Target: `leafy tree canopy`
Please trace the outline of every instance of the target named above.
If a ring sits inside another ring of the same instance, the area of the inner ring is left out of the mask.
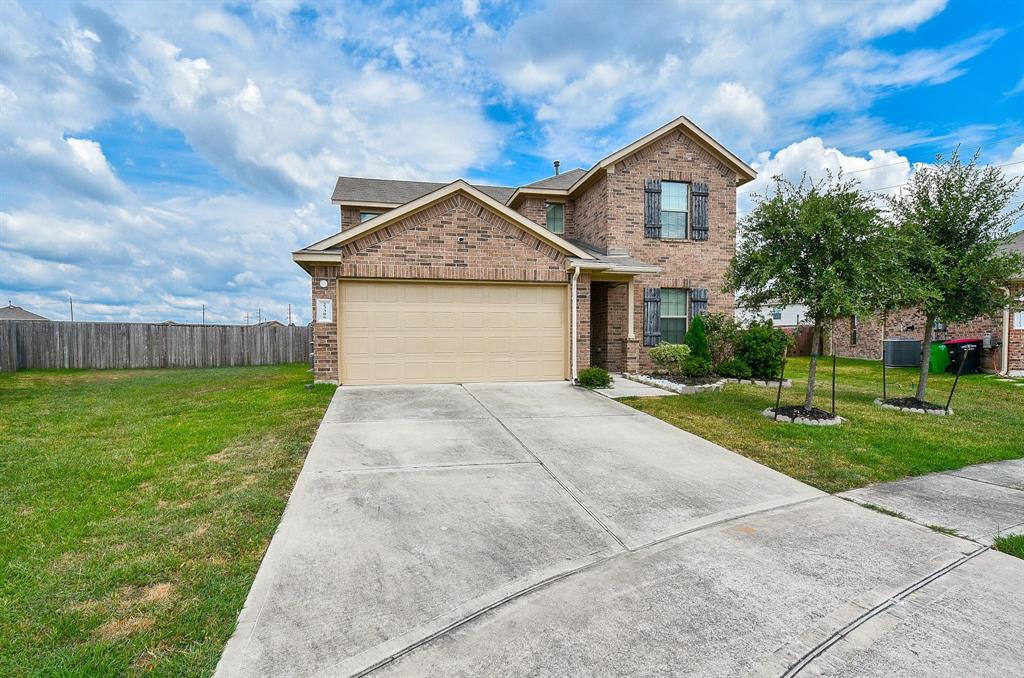
[[[920,306],[926,316],[956,322],[996,313],[1010,302],[1005,289],[1009,280],[1024,268],[1024,261],[1019,254],[1000,250],[1001,246],[1012,239],[1009,229],[1024,213],[1024,204],[1012,204],[1024,178],[1009,179],[999,168],[978,165],[978,153],[964,165],[957,150],[945,161],[938,155],[936,165],[922,167],[916,171],[905,190],[889,199],[889,220],[907,244],[904,266],[910,283],[896,292],[895,297],[900,307]]]
[[[802,304],[808,307],[808,316],[819,326],[839,317],[867,311],[875,288],[898,263],[900,248],[893,232],[885,228],[878,210],[869,197],[858,190],[855,182],[831,174],[820,182],[811,182],[805,177],[795,184],[780,177],[773,178],[773,187],[741,222],[737,253],[727,272],[727,291],[740,291],[740,305],[754,309],[770,304]]]

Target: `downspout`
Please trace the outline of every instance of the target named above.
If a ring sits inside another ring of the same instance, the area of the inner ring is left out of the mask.
[[[1003,325],[1001,355],[1001,366],[1000,373],[1007,377],[1009,373],[1008,357],[1009,359],[1009,338],[1011,317],[1009,304],[1003,308]],[[1003,288],[1009,298],[1011,291],[1007,288]]]
[[[576,383],[578,379],[577,350],[577,331],[578,327],[577,314],[577,283],[580,272],[580,267],[576,264],[571,281],[571,375],[572,383]]]

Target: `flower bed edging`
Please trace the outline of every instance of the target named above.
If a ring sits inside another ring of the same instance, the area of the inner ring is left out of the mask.
[[[723,388],[727,380],[723,379],[708,384],[690,385],[680,384],[666,380],[656,378],[645,375],[623,374],[622,376],[628,379],[636,382],[670,391],[683,395],[690,395],[710,391],[717,391]]]
[[[771,381],[747,379],[742,379],[728,378],[724,380],[728,383],[736,383],[746,385],[752,385],[773,388],[778,388],[779,384],[778,380]],[[782,388],[789,388],[792,386],[792,382],[789,378],[782,381]]]
[[[776,418],[773,407],[769,407],[762,411],[762,415],[766,417],[780,422],[814,426],[834,426],[842,423],[846,420],[839,416],[829,419],[821,420],[802,417],[792,417],[781,414]]]
[[[931,409],[905,407],[901,407],[883,402],[882,398],[876,398],[873,404],[881,408],[904,412],[919,414],[930,414],[936,416],[949,416],[954,414],[952,409],[947,410],[939,408]]]

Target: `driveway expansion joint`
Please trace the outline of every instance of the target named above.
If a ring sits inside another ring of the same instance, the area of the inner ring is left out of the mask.
[[[487,613],[495,610],[508,603],[536,592],[550,585],[606,564],[616,559],[659,546],[669,541],[690,535],[703,530],[715,528],[731,522],[747,519],[753,516],[781,509],[789,509],[801,504],[827,499],[829,495],[806,498],[783,504],[761,508],[757,510],[696,526],[692,528],[642,545],[631,549],[625,547],[620,551],[546,578],[512,593],[439,629],[416,641],[387,657],[351,675],[351,678],[362,678],[427,644],[442,637]]]
[[[803,655],[782,674],[780,678],[791,678],[799,674],[816,659],[821,656],[855,630],[875,617],[881,615],[913,594],[990,549],[988,546],[981,546],[958,559],[916,581],[864,613],[834,632]]]
[[[538,461],[528,460],[513,460],[509,461],[473,462],[427,464],[392,466],[384,466],[361,468],[318,469],[308,471],[313,475],[350,474],[385,473],[390,472],[407,472],[429,470],[459,469],[481,467],[523,465],[537,465]]]
[[[464,390],[492,417],[497,421],[508,434],[514,438],[517,442],[540,466],[573,500],[577,504],[625,551],[629,551],[629,549],[620,537],[611,530],[600,517],[577,496],[568,485],[555,475],[551,470],[510,428],[470,391],[463,386]]]

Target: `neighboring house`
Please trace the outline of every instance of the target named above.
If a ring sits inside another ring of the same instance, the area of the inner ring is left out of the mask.
[[[745,324],[754,321],[771,321],[774,326],[781,328],[793,328],[807,323],[808,306],[796,304],[797,305],[765,305],[756,311],[737,309],[735,318]]]
[[[984,368],[1015,375],[1024,375],[1024,311],[1007,310],[993,317],[980,317],[965,323],[936,323],[936,341],[963,338],[981,338],[985,343],[981,361]],[[835,344],[837,356],[863,358],[880,360],[882,355],[883,325],[880,315],[839,319],[835,328]],[[885,317],[884,337],[889,338],[901,337],[920,339],[923,332],[924,316],[915,308],[892,312]],[[1013,297],[1024,301],[1024,272],[1010,284],[1010,292]],[[1024,230],[1004,248],[1024,254]]]
[[[649,348],[660,341],[681,342],[690,318],[709,310],[733,314],[734,296],[721,293],[723,274],[735,251],[736,187],[754,179],[755,171],[683,116],[585,169],[573,169],[521,187],[474,185],[460,179],[449,184],[340,177],[331,201],[340,207],[340,232],[293,253],[293,259],[312,276],[314,373],[316,380],[350,384],[572,379],[584,367],[596,364],[617,372],[650,369]]]
[[[0,307],[0,320],[35,320],[48,321],[49,319],[26,310],[9,302],[9,305],[5,307]]]

